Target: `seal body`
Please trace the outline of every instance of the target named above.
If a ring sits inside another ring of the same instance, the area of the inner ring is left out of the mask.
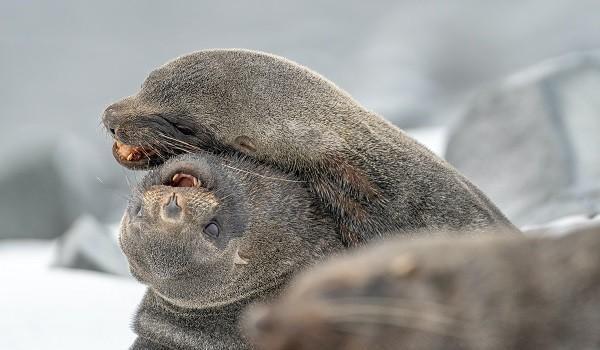
[[[269,300],[289,279],[295,272],[345,247],[338,235],[335,221],[326,214],[314,199],[306,183],[281,172],[241,157],[219,157],[206,153],[177,156],[149,173],[135,190],[121,225],[120,244],[128,260],[132,274],[149,288],[134,320],[134,329],[139,336],[133,349],[242,349],[247,346],[236,326],[242,309],[252,301]]]
[[[120,163],[131,168],[143,168],[155,165],[175,154],[207,150],[219,154],[242,153],[260,162],[292,174],[305,181],[337,222],[342,237],[347,245],[356,245],[369,238],[426,229],[479,232],[501,225],[511,231],[518,231],[489,200],[484,194],[446,162],[379,116],[367,110],[331,82],[306,68],[281,57],[254,51],[227,49],[201,51],[177,58],[152,72],[138,93],[113,104],[106,109],[103,118],[104,124],[116,139],[112,152]]]
[[[350,254],[319,265],[293,282],[280,300],[271,305],[251,309],[244,324],[258,348],[267,350],[340,349],[350,350],[367,349],[497,350],[514,349],[596,349],[600,347],[600,334],[598,330],[600,299],[600,226],[581,228],[565,237],[527,238],[517,235],[419,239],[413,241],[397,240]]]

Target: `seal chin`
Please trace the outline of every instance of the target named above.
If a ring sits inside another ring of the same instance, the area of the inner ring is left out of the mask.
[[[114,157],[118,163],[130,169],[147,169],[161,164],[162,160],[160,154],[155,150],[147,147],[127,145],[117,140],[114,141],[112,148],[112,152]]]

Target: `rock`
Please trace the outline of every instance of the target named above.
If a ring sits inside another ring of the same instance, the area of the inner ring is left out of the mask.
[[[594,216],[600,210],[600,163],[597,158],[600,144],[600,52],[569,55],[543,63],[508,79],[478,95],[462,116],[461,120],[450,133],[446,154],[447,159],[485,192],[505,213],[516,225],[530,225],[541,224],[556,218],[572,215]]]
[[[77,220],[69,230],[63,236],[58,239],[53,266],[96,271],[101,272],[124,276],[130,276],[127,260],[121,251],[117,243],[115,236],[104,226],[99,223],[92,217],[88,215],[84,215]]]
[[[0,175],[0,238],[39,238],[48,239],[57,237],[66,231],[74,220],[83,214],[89,213],[103,221],[116,221],[126,205],[125,195],[129,193],[124,170],[116,164],[105,147],[97,146],[69,132],[54,131],[49,128],[27,127],[6,134],[0,141],[0,158],[2,162]]]

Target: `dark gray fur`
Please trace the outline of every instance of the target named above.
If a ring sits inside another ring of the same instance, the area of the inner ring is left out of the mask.
[[[434,229],[484,231],[491,226],[503,226],[512,231],[517,230],[491,202],[471,183],[446,162],[379,116],[365,109],[345,92],[315,72],[283,58],[260,52],[236,49],[198,51],[178,58],[151,72],[138,93],[113,104],[106,109],[103,119],[105,125],[122,143],[155,149],[160,155],[138,162],[120,162],[126,166],[136,168],[154,165],[175,154],[195,151],[202,149],[217,153],[241,153],[306,180],[311,190],[322,202],[337,221],[344,242],[348,245],[358,244],[370,238],[401,232],[408,233],[420,229]]]
[[[486,350],[529,349],[561,350],[580,349],[600,349],[600,253],[600,225],[577,229],[566,237],[527,238],[518,235],[402,240],[396,240],[323,263],[291,283],[281,299],[270,306],[255,307],[245,319],[248,333],[261,350],[283,350],[341,349],[348,350],[374,349]]]
[[[337,232],[336,223],[317,205],[306,183],[274,169],[240,157],[219,157],[206,153],[176,157],[148,174],[135,191],[122,221],[120,240],[121,246],[128,259],[132,274],[149,288],[134,320],[134,330],[139,336],[132,349],[243,349],[247,346],[237,327],[240,312],[248,303],[259,300],[267,301],[287,282],[293,273],[321,258],[345,248]],[[179,171],[193,175],[200,180],[200,187],[171,187],[168,182]],[[216,239],[204,233],[203,229],[210,222],[217,222],[222,230]],[[177,217],[173,213],[170,198],[174,198],[181,209]],[[245,260],[246,264],[239,264],[239,258]]]

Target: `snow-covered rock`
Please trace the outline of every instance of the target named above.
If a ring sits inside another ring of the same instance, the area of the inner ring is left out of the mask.
[[[129,190],[125,178],[127,173],[114,162],[109,150],[96,146],[69,130],[58,132],[46,128],[36,127],[26,127],[4,134],[0,141],[0,158],[2,162],[0,169],[0,232],[0,238],[54,238],[65,232],[76,219],[84,213],[88,213],[104,221],[115,221],[123,210]]]
[[[598,156],[600,145],[600,52],[581,54],[574,54],[548,61],[516,75],[481,93],[468,108],[449,136],[446,158],[477,185],[518,225],[539,224],[561,217],[578,214],[592,216],[600,211],[600,162]]]
[[[114,235],[110,232],[108,228],[98,222],[92,217],[88,215],[84,215],[78,219],[68,231],[58,239],[53,266],[89,270],[124,276],[130,276],[128,265],[126,258],[120,249]]]

